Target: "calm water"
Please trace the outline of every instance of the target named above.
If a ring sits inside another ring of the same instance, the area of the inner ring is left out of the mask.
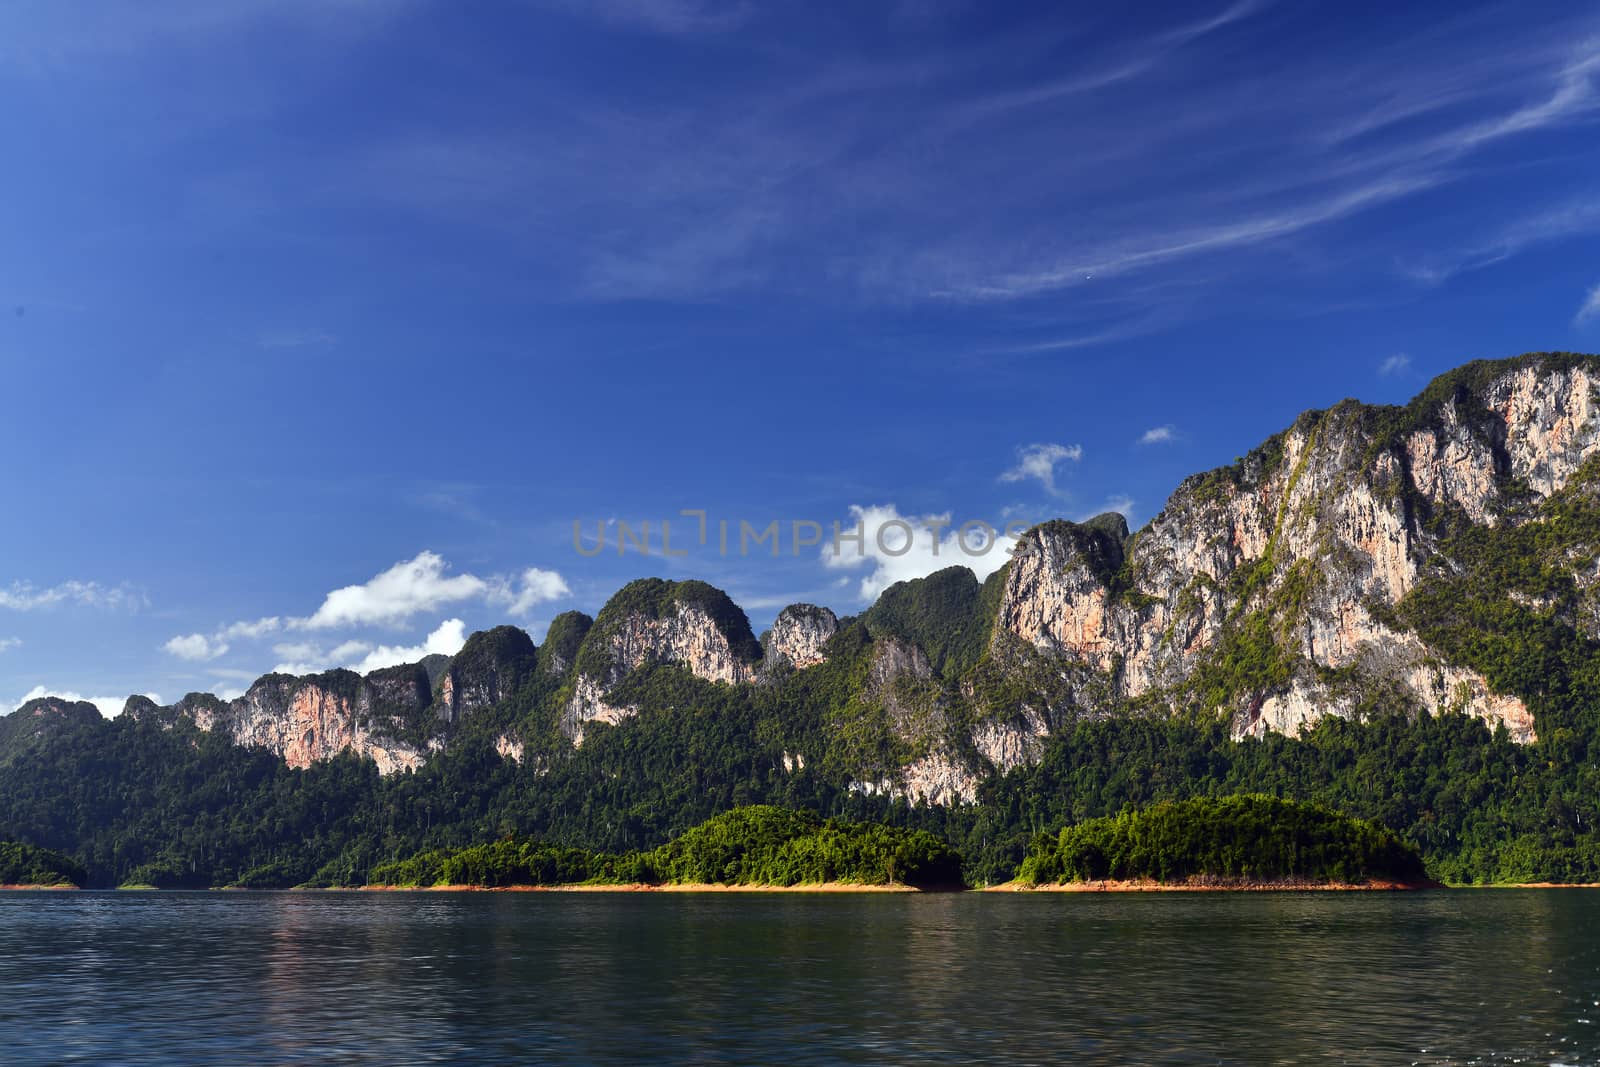
[[[1600,1064],[1600,891],[1447,891],[1420,895],[752,896],[520,894],[0,894],[0,1061],[24,1063],[779,1063],[1467,1064],[1472,1063]]]

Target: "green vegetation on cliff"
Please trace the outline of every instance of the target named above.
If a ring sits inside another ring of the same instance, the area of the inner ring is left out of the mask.
[[[1386,825],[1421,852],[1433,877],[1447,882],[1600,881],[1600,766],[1570,758],[1577,730],[1521,746],[1466,714],[1418,715],[1402,704],[1373,703],[1359,723],[1331,717],[1299,736],[1232,741],[1222,720],[1136,714],[1063,722],[1033,763],[982,784],[977,805],[929,806],[853,791],[830,714],[855,692],[873,646],[857,623],[833,639],[828,663],[789,675],[779,687],[716,685],[667,666],[639,672],[617,692],[644,709],[619,727],[594,723],[576,751],[555,733],[554,680],[536,675],[519,694],[466,720],[446,751],[415,772],[382,777],[370,761],[346,755],[300,770],[182,721],[105,720],[90,705],[82,715],[17,713],[0,723],[0,831],[80,859],[93,886],[138,882],[168,887],[364,884],[374,866],[434,849],[456,850],[509,837],[613,855],[650,851],[724,811],[768,803],[836,818],[930,831],[961,852],[969,884],[1011,881],[1037,833],[1161,801],[1260,793],[1312,802]],[[494,752],[496,734],[515,727],[529,744],[521,767]]]
[[[1020,868],[1019,881],[1034,884],[1113,880],[1182,884],[1200,881],[1252,883],[1366,883],[1374,881],[1420,884],[1426,881],[1422,861],[1416,850],[1382,827],[1323,808],[1261,795],[1162,803],[1071,826],[1036,841]]]
[[[894,636],[916,643],[925,651],[934,670],[946,677],[958,677],[981,658],[989,639],[1004,580],[1004,569],[996,572],[981,586],[970,567],[957,565],[940,570],[926,577],[899,583],[887,588],[861,619],[871,637]]]
[[[1495,692],[1521,696],[1540,721],[1540,734],[1561,745],[1565,761],[1581,761],[1600,732],[1600,643],[1593,636],[1600,597],[1579,585],[1578,576],[1593,574],[1600,557],[1600,463],[1591,460],[1558,492],[1548,498],[1520,525],[1468,526],[1440,546],[1447,564],[1432,568],[1400,604],[1397,616],[1451,660],[1482,672]]]

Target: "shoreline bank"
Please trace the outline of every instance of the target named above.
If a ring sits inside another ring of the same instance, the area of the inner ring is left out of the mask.
[[[983,888],[982,892],[1039,893],[1143,893],[1158,892],[1207,893],[1252,892],[1399,892],[1446,888],[1443,884],[1428,882],[1418,883],[1378,880],[1362,883],[1349,883],[1283,880],[1279,881],[1166,883],[1149,880],[1102,880],[1076,883],[1059,883],[1032,885],[1014,882]]]
[[[907,893],[940,892],[901,884],[877,885],[846,883],[813,883],[784,886],[751,884],[689,883],[665,884],[631,883],[605,884],[572,883],[552,885],[485,886],[476,885],[406,886],[373,885],[316,891],[389,892],[494,892],[673,893]]]
[[[53,884],[49,885],[29,884],[0,884],[0,891],[78,891],[81,887],[69,884]]]

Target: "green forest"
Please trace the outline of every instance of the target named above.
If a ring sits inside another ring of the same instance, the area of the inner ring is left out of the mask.
[[[1354,819],[1322,807],[1257,794],[1164,803],[1066,827],[1054,838],[1040,837],[1020,867],[1018,881],[1032,885],[1106,880],[1158,882],[1168,884],[1235,882],[1244,884],[1309,883],[1362,884],[1377,881],[1421,886],[1427,881],[1420,855],[1393,833],[1369,821]]]
[[[15,842],[0,842],[0,885],[35,887],[83,887],[88,875],[82,866],[69,857],[49,850]]]
[[[410,887],[469,885],[490,887],[589,884],[792,886],[837,883],[868,886],[904,885],[920,888],[960,888],[962,867],[959,855],[931,833],[870,823],[826,820],[810,812],[758,805],[739,808],[711,819],[656,849],[614,855],[511,839],[459,849],[432,850],[400,861],[378,864],[369,873],[372,884]]]
[[[0,836],[74,856],[90,885],[148,884],[162,887],[364,885],[379,864],[511,838],[612,855],[653,850],[717,815],[748,804],[771,804],[838,819],[930,832],[962,855],[964,880],[977,886],[1012,880],[1039,835],[1054,836],[1062,827],[1164,801],[1255,793],[1314,803],[1386,826],[1420,852],[1432,877],[1449,883],[1600,880],[1600,773],[1588,762],[1558,760],[1549,740],[1522,747],[1465,715],[1375,714],[1363,723],[1329,718],[1299,737],[1230,740],[1226,723],[1143,715],[1075,722],[1050,739],[1037,763],[984,783],[977,804],[944,808],[864,795],[830,779],[820,757],[793,774],[781,766],[786,745],[815,753],[794,735],[817,726],[768,716],[729,687],[708,685],[673,670],[656,682],[679,693],[677,708],[648,709],[621,727],[600,727],[537,775],[496,755],[489,737],[466,736],[416,772],[383,778],[371,762],[346,755],[297,771],[265,751],[246,749],[189,725],[101,719],[93,710],[12,742],[0,775]]]

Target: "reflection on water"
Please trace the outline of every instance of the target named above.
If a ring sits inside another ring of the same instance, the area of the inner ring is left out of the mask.
[[[39,1063],[775,1063],[1135,1063],[1139,1064],[1478,1063],[1600,1064],[1600,891],[1548,890],[1397,894],[758,896],[635,894],[0,894],[0,1060]]]

